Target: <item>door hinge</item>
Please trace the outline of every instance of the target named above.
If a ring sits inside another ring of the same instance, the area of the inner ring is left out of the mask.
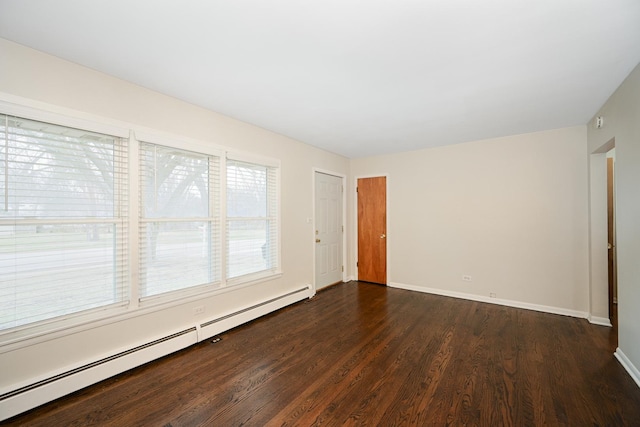
[[[342,266],[341,271],[344,272],[344,266]]]
[[[358,193],[358,187],[356,187],[356,193]]]
[[[359,265],[359,263],[357,261],[356,264],[357,268]]]
[[[342,227],[342,231],[344,234],[344,224]]]

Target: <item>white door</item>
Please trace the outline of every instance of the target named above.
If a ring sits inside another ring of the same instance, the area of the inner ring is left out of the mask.
[[[327,286],[341,281],[343,266],[343,227],[342,204],[342,178],[324,173],[315,172],[315,223],[316,227],[315,234],[315,278],[316,290]]]

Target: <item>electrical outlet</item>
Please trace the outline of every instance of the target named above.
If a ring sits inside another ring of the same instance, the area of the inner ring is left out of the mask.
[[[204,313],[204,306],[198,306],[193,308],[193,314],[195,315],[199,315]]]
[[[462,278],[463,281],[468,281],[468,282],[472,281],[472,277],[469,275],[463,275]]]
[[[496,294],[494,293],[490,293],[490,298],[496,298]]]

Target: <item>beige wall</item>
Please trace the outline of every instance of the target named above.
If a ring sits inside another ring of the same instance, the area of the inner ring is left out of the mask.
[[[9,391],[13,385],[23,385],[33,379],[47,376],[160,337],[195,323],[193,306],[204,306],[206,319],[231,312],[235,309],[258,303],[313,283],[313,229],[307,218],[313,217],[312,200],[313,167],[348,175],[349,162],[346,158],[323,151],[268,131],[177,100],[10,42],[0,39],[0,94],[6,98],[20,97],[54,106],[65,114],[72,108],[73,114],[85,119],[96,118],[128,123],[154,131],[193,138],[235,150],[240,150],[277,159],[281,162],[282,277],[215,296],[203,297],[199,300],[130,318],[121,319],[114,323],[11,351],[0,350],[1,371],[0,390]]]
[[[388,174],[388,279],[391,284],[412,289],[429,288],[438,292],[483,299],[494,293],[497,299],[533,306],[543,306],[553,311],[582,316],[588,312],[588,206],[586,128],[582,126],[370,158],[351,160],[352,177]],[[472,275],[472,282],[462,281],[462,275]]]
[[[588,156],[615,137],[618,174],[618,230],[620,309],[620,347],[636,366],[640,366],[640,262],[640,141],[640,72],[637,68],[600,112],[606,119],[605,129],[597,131],[582,126],[351,161],[282,136],[0,39],[0,94],[17,96],[78,112],[79,116],[98,117],[201,140],[226,147],[272,157],[281,160],[282,188],[282,278],[144,315],[13,351],[0,352],[3,389],[76,366],[193,324],[193,305],[206,305],[208,318],[313,283],[313,231],[306,218],[312,218],[312,171],[314,167],[350,176],[352,180],[360,176],[388,174],[389,202],[389,281],[399,285],[483,297],[495,292],[497,299],[557,309],[572,314],[595,312],[598,316],[607,317],[602,285],[602,268],[588,260],[595,257],[593,228],[589,253],[589,211],[597,223],[599,208],[588,200],[590,181],[596,187],[593,170],[589,181]],[[350,243],[355,241],[354,196],[348,199]],[[356,274],[354,244],[349,245],[349,275]],[[472,275],[472,282],[462,282],[461,275]]]
[[[604,128],[596,129],[592,126],[588,126],[588,144],[591,155],[591,187],[592,208],[595,212],[596,218],[601,218],[602,203],[596,204],[597,200],[602,200],[602,171],[605,155],[600,153],[609,148],[610,142],[615,142],[616,174],[616,209],[618,272],[619,349],[617,353],[627,364],[627,368],[636,375],[636,381],[640,384],[640,204],[640,66],[637,66],[596,115],[604,117]],[[592,266],[606,269],[606,250],[601,250],[607,243],[600,230],[606,222],[601,220],[598,229],[592,228],[591,242],[592,248]]]

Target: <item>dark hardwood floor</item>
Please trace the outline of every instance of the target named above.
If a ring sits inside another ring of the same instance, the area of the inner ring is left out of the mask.
[[[612,355],[611,328],[590,325],[586,320],[407,291],[351,281],[320,292],[311,300],[301,302],[221,335],[220,343],[204,342],[8,420],[7,425],[34,426],[200,426],[363,425],[375,426],[465,426],[640,426],[640,390]]]

